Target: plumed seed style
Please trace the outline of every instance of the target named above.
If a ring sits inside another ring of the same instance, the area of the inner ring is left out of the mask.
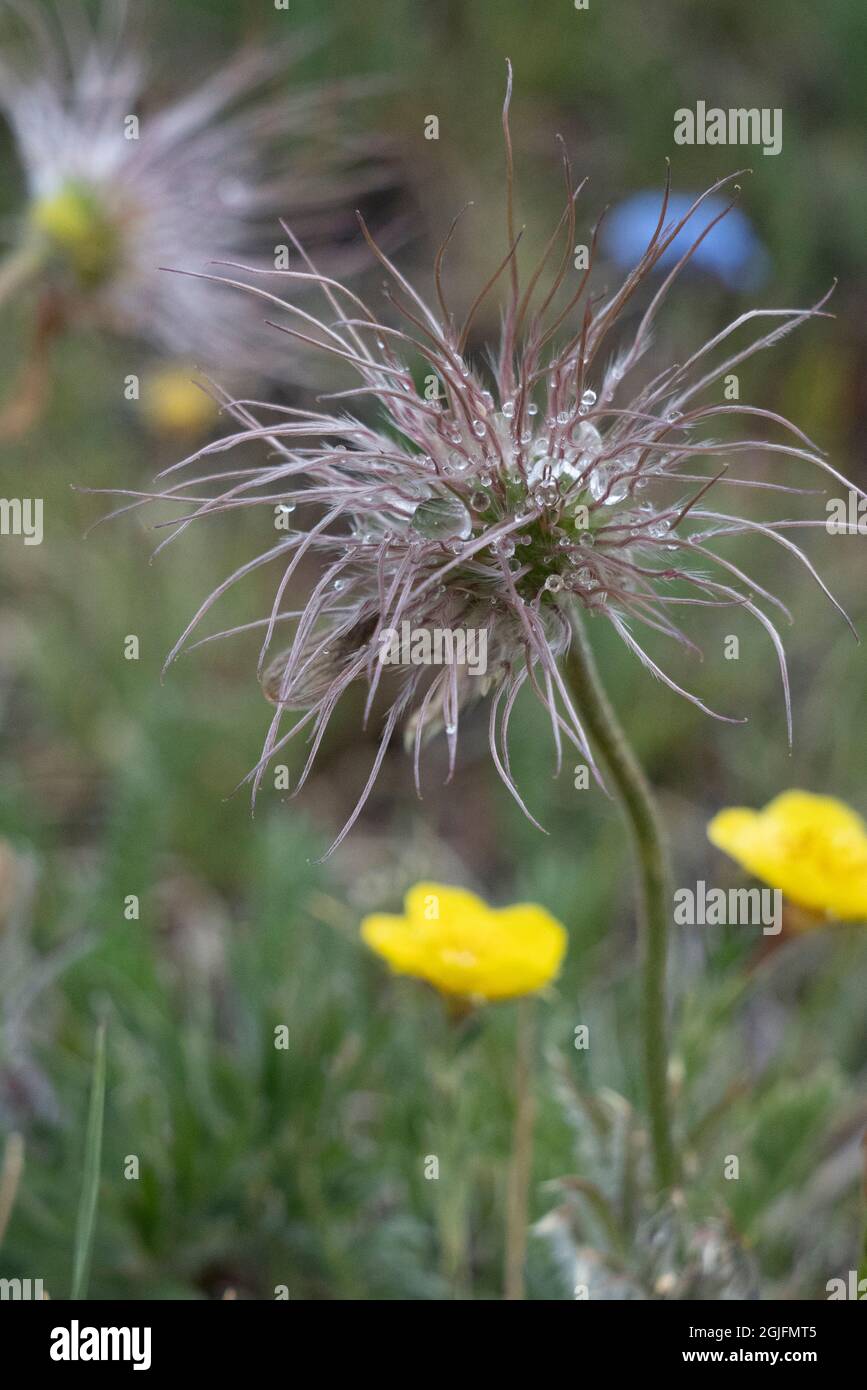
[[[272,250],[279,239],[278,217],[290,215],[313,241],[325,246],[341,229],[336,200],[383,178],[383,164],[373,147],[341,134],[335,112],[366,88],[363,83],[287,87],[286,78],[297,65],[300,44],[249,45],[174,101],[159,105],[153,95],[163,57],[142,31],[145,6],[102,0],[93,18],[76,0],[0,0],[0,113],[11,128],[28,191],[21,238],[32,246],[44,283],[63,296],[67,312],[206,367],[271,377],[288,375],[252,303],[165,268],[208,271],[210,264]],[[312,140],[318,157],[315,170],[309,166]]]
[[[567,742],[593,765],[585,734],[560,670],[578,611],[610,624],[647,670],[700,707],[646,652],[640,635],[645,629],[693,646],[674,616],[684,607],[734,607],[752,614],[777,652],[789,706],[784,649],[767,608],[786,611],[780,601],[714,547],[717,538],[747,533],[782,550],[824,586],[790,531],[801,522],[753,520],[735,506],[757,486],[783,495],[799,489],[749,476],[756,457],[807,461],[828,476],[844,481],[800,429],[771,411],[743,403],[720,404],[719,379],[811,317],[822,307],[747,311],[676,365],[659,365],[632,386],[665,296],[715,220],[708,222],[664,278],[649,286],[647,277],[700,208],[731,181],[724,178],[678,217],[668,219],[668,187],[647,249],[619,288],[603,297],[590,292],[591,269],[575,271],[576,199],[568,158],[562,155],[569,197],[541,261],[525,281],[519,272],[507,96],[504,115],[507,155],[507,240],[503,257],[462,318],[449,308],[443,279],[451,231],[435,259],[432,306],[362,231],[388,275],[393,322],[384,323],[360,297],[313,267],[279,277],[285,299],[262,288],[260,295],[291,309],[294,291],[314,283],[327,301],[322,319],[296,306],[297,329],[284,330],[355,370],[360,383],[308,410],[225,400],[241,428],[173,469],[154,495],[186,504],[179,532],[196,520],[255,507],[284,521],[273,542],[204,601],[171,655],[181,650],[228,587],[260,566],[273,565],[279,576],[270,613],[246,627],[261,630],[260,676],[275,710],[260,762],[250,775],[254,793],[271,759],[301,733],[310,739],[303,786],[335,706],[354,682],[368,686],[367,713],[381,696],[385,723],[369,777],[338,841],[355,821],[398,728],[402,725],[420,789],[420,752],[431,735],[444,733],[453,768],[462,716],[470,704],[488,700],[490,754],[505,785],[523,807],[509,764],[508,733],[517,697],[525,687],[547,710],[558,761]],[[382,663],[382,637],[406,623],[411,631],[483,630],[487,669],[475,677],[458,660],[439,666]],[[490,349],[491,366],[468,356],[468,339],[481,302],[504,288],[502,340]],[[320,570],[298,612],[287,600],[300,566],[315,558]],[[722,422],[762,428],[770,436],[717,443],[708,433]],[[629,340],[613,351],[614,328],[640,297],[645,305]],[[215,477],[215,458],[232,453],[231,472]],[[278,640],[290,620],[296,624],[288,647]],[[264,461],[250,460],[250,447],[263,449]]]

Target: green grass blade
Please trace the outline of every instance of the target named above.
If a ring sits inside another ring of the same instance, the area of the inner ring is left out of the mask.
[[[97,1031],[85,1147],[83,1179],[76,1226],[71,1299],[76,1300],[86,1297],[93,1240],[100,1178],[106,1080],[106,1030],[104,1022]]]

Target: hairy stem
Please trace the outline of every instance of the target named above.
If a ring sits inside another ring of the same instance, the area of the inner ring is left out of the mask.
[[[567,663],[567,675],[579,714],[607,772],[631,830],[638,871],[641,950],[641,1020],[646,1096],[657,1181],[662,1189],[669,1189],[679,1181],[679,1161],[672,1142],[667,1072],[668,1066],[666,990],[667,946],[671,902],[667,849],[651,789],[603,688],[582,621],[575,618],[574,639]]]
[[[531,997],[519,1000],[517,1008],[513,1139],[507,1191],[504,1296],[509,1301],[523,1300],[525,1296],[524,1272],[529,1214],[529,1189],[532,1169],[535,1102],[532,1080],[535,1027],[534,1001]]]

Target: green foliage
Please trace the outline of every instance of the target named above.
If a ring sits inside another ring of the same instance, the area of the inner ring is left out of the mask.
[[[75,1235],[73,1274],[70,1298],[75,1299],[85,1298],[87,1290],[100,1184],[106,1083],[106,1034],[104,1024],[98,1028],[95,1045],[93,1075],[87,1125],[82,1184]]]

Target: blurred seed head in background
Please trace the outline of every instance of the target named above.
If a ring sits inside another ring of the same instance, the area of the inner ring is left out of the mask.
[[[142,19],[125,0],[102,0],[95,17],[74,0],[42,5],[26,0],[0,0],[0,107],[12,131],[25,180],[27,203],[20,216],[18,272],[50,290],[64,320],[83,321],[136,339],[202,367],[254,378],[293,378],[293,358],[276,352],[255,308],[192,277],[168,274],[166,268],[207,272],[210,262],[273,254],[279,216],[286,216],[325,252],[333,252],[348,228],[339,206],[383,181],[382,144],[358,133],[348,134],[340,109],[372,89],[363,81],[312,85],[299,79],[298,64],[312,45],[309,36],[263,46],[250,43],[181,96],[165,100],[155,67],[156,51]]]

